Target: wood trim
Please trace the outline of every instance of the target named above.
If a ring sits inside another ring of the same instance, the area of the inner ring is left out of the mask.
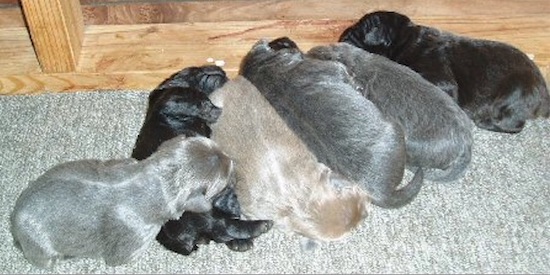
[[[56,72],[70,72],[76,69],[82,44],[84,24],[79,0],[22,0],[21,3],[37,57],[43,71],[47,73]]]
[[[257,21],[262,20],[314,20],[327,19],[338,20],[357,19],[366,13],[381,9],[397,11],[406,14],[411,18],[426,16],[444,16],[448,17],[470,15],[512,16],[525,14],[540,15],[547,15],[550,10],[550,0],[524,0],[520,1],[500,0],[473,1],[467,0],[412,1],[408,0],[371,0],[367,1],[347,0],[331,1],[309,0],[254,0],[180,1],[145,1],[87,0],[86,3],[95,5],[87,5],[83,3],[83,14],[86,25],[139,24],[166,23],[197,22]]]
[[[550,0],[487,0],[482,2],[463,0],[443,0],[434,2],[430,0],[397,0],[393,1],[373,0],[348,0],[334,1],[300,0],[214,0],[186,0],[182,1],[159,1],[154,4],[172,4],[187,8],[187,17],[169,19],[184,22],[163,24],[151,23],[117,24],[134,17],[120,18],[108,24],[77,25],[84,30],[57,28],[65,42],[65,50],[51,45],[54,41],[46,40],[46,49],[54,61],[65,60],[71,69],[64,72],[43,72],[38,60],[20,9],[12,8],[0,8],[0,95],[48,92],[67,92],[81,90],[130,89],[150,90],[172,73],[185,67],[207,64],[207,57],[225,61],[224,69],[231,76],[235,76],[241,59],[258,39],[288,36],[294,39],[304,51],[315,45],[335,42],[340,33],[366,12],[376,9],[394,9],[406,13],[417,23],[431,26],[470,37],[494,40],[511,44],[533,57],[548,81],[550,77],[550,16]],[[122,3],[113,0],[112,7],[121,8],[144,4],[133,1]],[[79,46],[79,53],[65,58],[63,54],[71,53],[71,45]],[[70,31],[83,34],[80,41],[71,41]],[[107,0],[82,0],[96,4],[83,7],[100,6]],[[67,0],[47,0],[48,2],[67,5]],[[28,2],[44,3],[44,0],[22,0]],[[37,52],[43,48],[36,40]],[[40,17],[39,11],[35,11],[36,15],[30,18]],[[66,19],[62,26],[70,25]],[[50,25],[45,32],[52,32]],[[59,14],[64,14],[60,7]]]

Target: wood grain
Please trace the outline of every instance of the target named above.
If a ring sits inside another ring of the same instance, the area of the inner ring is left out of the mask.
[[[117,4],[98,5],[99,1],[92,5],[83,5],[83,12],[86,24],[90,25],[109,24],[135,24],[193,22],[215,22],[238,21],[331,19],[336,20],[357,19],[366,13],[381,9],[397,11],[413,17],[422,16],[443,16],[448,17],[470,15],[491,15],[512,16],[525,14],[549,16],[550,10],[550,0],[525,0],[521,1],[499,0],[474,1],[468,0],[442,0],[438,1],[420,0],[415,1],[405,0],[374,0],[366,1],[348,0],[332,1],[304,0],[300,1],[292,0],[259,0],[255,1],[245,0],[223,0],[221,1],[182,1],[140,2]]]
[[[0,10],[0,95],[48,92],[68,92],[82,90],[127,89],[150,90],[172,73],[185,67],[207,64],[207,58],[226,61],[224,68],[231,77],[235,76],[241,59],[258,39],[290,36],[305,50],[317,45],[335,42],[342,31],[366,13],[378,9],[396,10],[406,13],[417,23],[435,27],[463,35],[508,43],[533,56],[546,78],[550,78],[550,1],[544,0],[513,1],[509,0],[465,1],[444,0],[440,1],[420,0],[369,1],[357,0],[327,1],[298,0],[260,1],[236,0],[200,1],[162,1],[151,3],[146,1],[87,0],[85,8],[109,8],[109,17],[85,26],[80,54],[72,72],[54,73],[41,72],[29,35],[21,16],[21,11],[13,8]],[[148,10],[136,17],[136,6],[153,4],[170,9],[161,11],[156,19]],[[55,57],[63,59],[59,52]]]
[[[21,3],[34,47],[36,53],[43,72],[65,72],[74,71],[77,65],[83,37],[83,20],[79,0],[22,0]]]
[[[160,25],[150,24],[115,26],[90,26],[87,31],[79,71],[86,72],[140,71],[155,70],[176,70],[182,67],[202,64],[209,57],[226,61],[226,69],[232,71],[236,70],[242,57],[258,39],[288,36],[295,40],[304,50],[318,44],[336,42],[341,32],[355,21],[351,20],[264,20],[262,21],[246,21],[223,24],[211,23],[186,23]],[[451,20],[447,18],[418,17],[417,22],[424,24],[434,26],[456,33],[472,37],[489,39],[509,43],[527,53],[535,55],[535,61],[541,65],[550,65],[550,53],[546,45],[550,45],[550,32],[546,32],[550,24],[550,18],[533,16],[522,18],[497,18],[489,19],[485,16],[469,16]]]

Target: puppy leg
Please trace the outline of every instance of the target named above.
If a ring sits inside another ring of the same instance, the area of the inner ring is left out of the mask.
[[[190,212],[185,212],[179,220],[172,220],[165,223],[156,237],[156,240],[169,250],[184,255],[189,255],[198,248],[197,244],[199,243],[198,231],[201,230],[204,226],[208,227],[208,225],[202,222],[201,215]]]
[[[47,269],[52,269],[57,260],[62,257],[51,247],[46,245],[49,242],[42,243],[42,241],[32,240],[30,239],[25,242],[19,244],[23,252],[25,258],[32,264],[39,267]]]
[[[218,211],[217,215],[221,217],[233,218],[237,219],[240,218],[241,214],[240,204],[237,197],[235,190],[232,186],[228,186],[217,195],[213,199],[213,211]]]
[[[236,240],[232,240],[225,243],[228,248],[234,251],[240,252],[244,252],[253,248],[254,244],[253,239],[234,239]]]
[[[57,260],[61,256],[51,245],[47,237],[47,234],[41,234],[42,230],[37,226],[38,222],[32,222],[32,220],[15,217],[12,221],[12,233],[14,240],[15,246],[21,249],[25,258],[32,264],[42,268],[51,269]],[[17,225],[13,225],[13,224],[17,223]]]
[[[212,231],[215,233],[214,241],[219,242],[227,242],[234,239],[249,239],[257,237],[265,233],[271,229],[273,225],[273,221],[269,220],[247,220],[225,219],[220,219],[215,225]]]
[[[105,217],[105,222],[100,233],[105,245],[103,249],[102,254],[106,264],[110,266],[116,266],[128,263],[139,254],[142,250],[146,249],[148,244],[153,239],[156,232],[158,232],[158,228],[143,221],[141,216],[126,207],[119,207],[112,212],[114,213],[108,213]]]
[[[237,225],[235,224],[227,228],[227,234],[235,239],[225,242],[226,246],[230,249],[234,251],[243,252],[253,248],[254,244],[253,239],[267,232],[273,226],[273,222],[265,220],[248,221],[234,220],[241,224]]]

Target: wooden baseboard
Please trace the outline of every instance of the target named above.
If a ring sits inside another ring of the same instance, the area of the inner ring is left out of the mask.
[[[241,4],[240,10],[221,16],[219,21],[213,21],[211,16],[197,17],[197,11],[192,22],[185,22],[124,24],[86,23],[80,55],[74,72],[60,73],[42,73],[26,28],[16,19],[22,15],[12,8],[0,10],[0,95],[48,92],[67,92],[80,90],[129,89],[150,90],[172,73],[186,67],[207,64],[207,58],[225,61],[224,68],[230,76],[236,75],[241,58],[258,39],[290,36],[305,50],[316,45],[335,42],[342,31],[358,19],[364,12],[357,7],[367,5],[366,1],[319,1],[310,9],[296,10],[303,1],[185,1],[197,5],[201,3],[226,3],[211,12],[221,14],[228,5]],[[532,56],[549,80],[550,62],[550,6],[546,0],[523,1],[488,1],[496,6],[483,12],[470,5],[483,5],[473,1],[442,1],[431,9],[414,12],[414,2],[420,7],[428,5],[431,1],[424,0],[410,1],[401,0],[387,4],[383,1],[372,1],[377,5],[370,8],[392,7],[398,1],[402,6],[401,10],[411,10],[411,18],[417,23],[436,27],[459,34],[509,43]],[[253,12],[255,8],[268,19],[248,17],[244,20],[233,20],[241,14]],[[334,4],[342,2],[353,8],[346,9]],[[288,7],[293,9],[289,14],[290,19],[283,18]],[[457,8],[457,2],[465,6]],[[171,21],[182,21],[181,17]]]

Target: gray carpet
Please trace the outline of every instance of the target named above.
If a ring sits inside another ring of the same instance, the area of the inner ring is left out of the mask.
[[[312,252],[301,252],[298,239],[273,230],[257,239],[253,249],[243,253],[233,252],[220,244],[204,246],[191,256],[183,256],[170,252],[155,242],[133,262],[124,266],[108,267],[99,259],[73,259],[61,262],[56,266],[55,273],[355,273],[550,273],[550,121],[531,121],[521,134],[511,135],[475,130],[475,144],[471,166],[464,178],[459,181],[447,184],[428,182],[414,202],[403,208],[395,210],[385,210],[373,206],[368,217],[360,229],[344,241],[325,245]],[[9,214],[17,197],[29,182],[57,163],[84,158],[97,158],[102,159],[128,157],[144,117],[147,93],[136,91],[104,91],[98,92],[25,96],[0,96],[0,186],[1,190],[0,269],[3,273],[49,273],[30,265],[13,245],[9,229]]]

